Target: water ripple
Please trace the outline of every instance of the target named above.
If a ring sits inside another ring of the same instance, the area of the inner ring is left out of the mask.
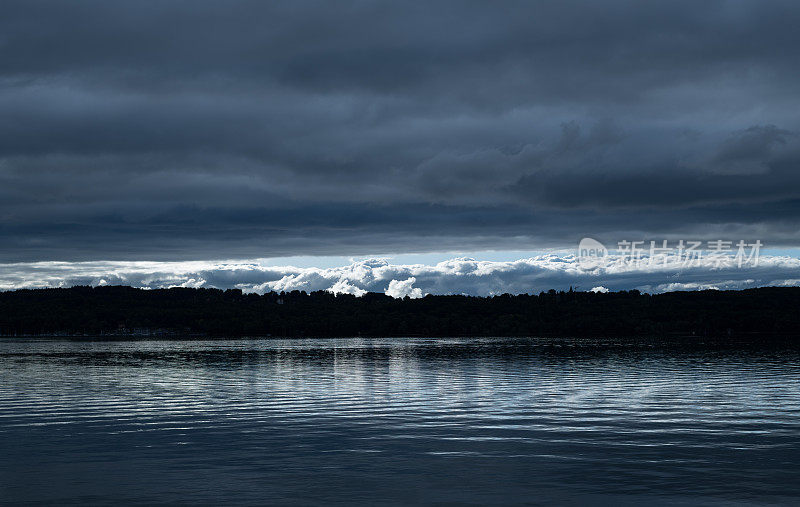
[[[214,341],[103,341],[7,340],[0,343],[0,500],[57,503],[342,503],[544,503],[557,502],[639,504],[646,498],[648,503],[793,503],[800,498],[800,351],[795,347],[672,347],[649,343],[608,343],[525,339],[353,339],[332,340]]]

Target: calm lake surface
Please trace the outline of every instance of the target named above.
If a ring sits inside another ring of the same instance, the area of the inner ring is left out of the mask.
[[[675,343],[524,339],[371,339],[187,341],[73,341],[0,338],[0,503],[228,503],[330,505],[420,503],[467,504],[736,505],[800,503],[800,351],[791,346],[722,347]]]

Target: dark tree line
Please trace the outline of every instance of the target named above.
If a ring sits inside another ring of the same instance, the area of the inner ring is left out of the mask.
[[[794,335],[800,333],[800,288],[762,288],[739,291],[675,292],[653,295],[630,291],[602,294],[583,292],[548,292],[535,295],[505,295],[487,298],[454,295],[430,296],[419,299],[394,299],[383,294],[369,293],[360,298],[348,295],[335,296],[323,291],[256,294],[244,294],[239,290],[195,289],[182,288],[146,290],[117,286],[113,287],[77,287],[62,289],[19,290],[0,293],[0,334],[7,336],[29,334],[124,334],[132,331],[215,336],[307,336],[312,337],[357,336],[664,336]]]

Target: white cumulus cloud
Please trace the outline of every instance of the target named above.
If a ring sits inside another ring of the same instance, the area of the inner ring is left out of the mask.
[[[413,285],[416,281],[416,278],[411,277],[405,280],[391,280],[384,294],[397,298],[411,297],[411,299],[424,297],[421,288],[414,288]]]
[[[463,294],[487,296],[509,293],[537,293],[551,289],[565,290],[572,286],[575,290],[611,291],[635,289],[653,293],[679,290],[734,289],[772,285],[791,286],[800,285],[800,258],[762,255],[757,265],[739,266],[734,262],[705,258],[690,266],[668,259],[654,263],[631,264],[611,255],[606,265],[589,268],[582,267],[573,254],[547,254],[510,261],[484,261],[471,258],[455,258],[434,264],[396,264],[385,258],[358,260],[345,265],[325,268],[269,265],[269,260],[181,262],[47,262],[0,264],[0,290],[81,285],[127,285],[146,288],[182,287],[235,288],[257,293],[300,290],[308,292],[322,290],[359,296],[367,292],[385,293],[394,297],[421,297],[427,294]]]
[[[349,281],[345,279],[341,279],[326,290],[334,294],[350,294],[359,297],[365,294],[367,291],[349,283]]]

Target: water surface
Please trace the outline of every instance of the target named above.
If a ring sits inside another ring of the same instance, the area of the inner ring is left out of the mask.
[[[800,352],[782,344],[755,347],[536,339],[388,339],[176,341],[73,341],[0,338],[0,502],[109,503],[395,504],[399,503],[676,505],[800,503]]]

